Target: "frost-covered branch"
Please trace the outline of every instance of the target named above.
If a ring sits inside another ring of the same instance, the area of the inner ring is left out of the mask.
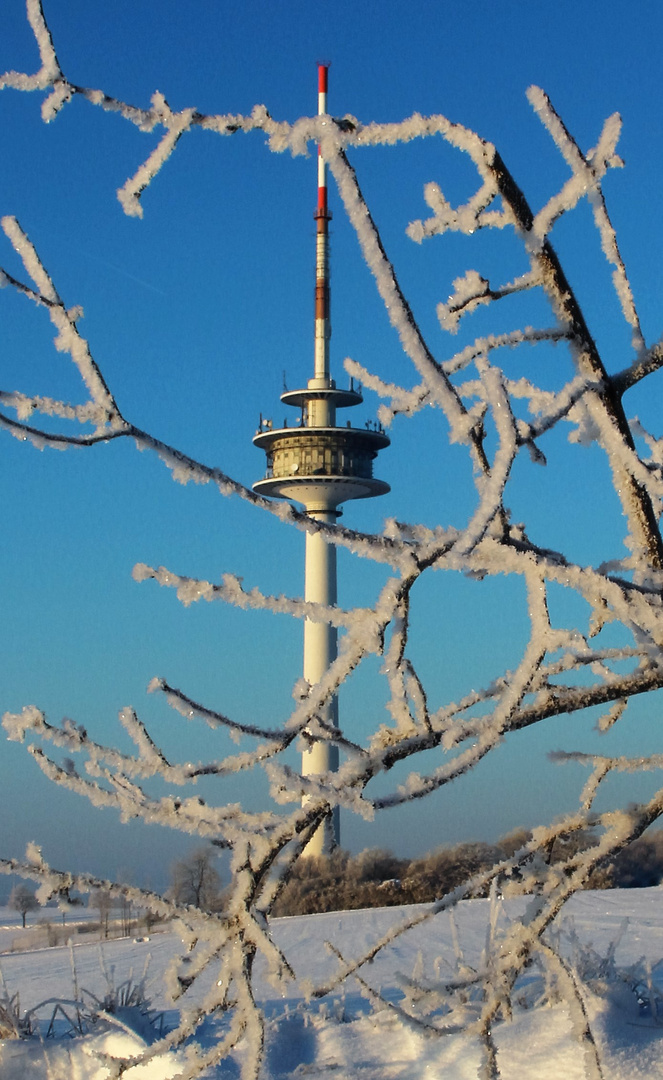
[[[255,588],[246,591],[241,578],[231,574],[224,574],[220,586],[205,580],[181,576],[163,567],[155,568],[139,563],[134,567],[133,576],[135,581],[156,580],[160,585],[176,589],[178,599],[185,607],[202,599],[209,601],[218,600],[245,610],[266,610],[276,614],[284,614],[316,621],[328,622],[337,627],[349,627],[363,617],[369,619],[372,615],[372,609],[361,610],[356,608],[346,612],[337,608],[331,610],[322,605],[281,595],[277,597],[267,596]]]
[[[26,0],[27,17],[34,35],[39,51],[41,63],[41,68],[35,75],[31,76],[22,73],[11,71],[0,77],[0,88],[9,87],[19,90],[25,90],[46,89],[63,79],[62,73],[55,51],[51,34],[45,19],[41,0]]]
[[[26,270],[36,285],[36,291],[24,285],[3,271],[5,284],[11,285],[32,301],[47,308],[50,319],[57,331],[55,346],[58,351],[69,353],[91,398],[86,406],[78,409],[46,398],[28,398],[24,395],[3,395],[3,401],[15,408],[20,419],[24,419],[35,411],[76,419],[83,423],[89,422],[96,425],[95,435],[125,433],[126,425],[103,377],[90,352],[87,341],[80,335],[77,324],[83,313],[81,308],[67,309],[58,294],[34,247],[14,217],[5,216],[0,220],[3,230],[21,259]]]

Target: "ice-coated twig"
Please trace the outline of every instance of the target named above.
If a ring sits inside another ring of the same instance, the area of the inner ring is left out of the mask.
[[[659,341],[650,348],[642,351],[629,367],[611,377],[611,381],[617,392],[621,394],[644,378],[660,369],[663,364],[663,344]]]
[[[533,231],[540,236],[547,235],[557,214],[572,209],[577,199],[586,194],[590,202],[606,259],[614,267],[613,282],[625,319],[633,330],[632,345],[639,352],[644,346],[644,340],[625,266],[617,242],[615,231],[609,217],[600,182],[609,167],[622,167],[623,163],[614,151],[621,132],[621,120],[617,113],[607,119],[596,147],[584,156],[554,108],[546,93],[534,85],[527,90],[530,102],[556,143],[573,172],[572,190],[560,195],[558,207],[551,214],[547,208],[537,215]]]
[[[35,881],[39,886],[39,901],[45,903],[54,897],[68,897],[71,892],[89,893],[99,890],[106,891],[118,898],[126,897],[134,907],[147,909],[164,918],[188,918],[199,919],[199,912],[150,890],[122,883],[116,883],[85,874],[76,874],[51,868],[43,859],[40,848],[34,844],[28,844],[25,860],[0,858],[0,873],[19,876]]]
[[[314,621],[323,621],[340,628],[350,626],[363,616],[368,619],[372,614],[372,609],[365,609],[363,613],[357,608],[347,611],[336,607],[330,609],[323,605],[285,596],[267,596],[256,588],[246,590],[241,579],[234,574],[222,574],[222,584],[214,584],[205,580],[180,575],[163,567],[154,568],[140,562],[133,568],[133,576],[135,581],[156,580],[160,585],[177,589],[177,599],[186,606],[203,599],[209,601],[218,600],[245,610],[268,610],[275,614],[285,614]]]
[[[159,144],[133,177],[128,180],[123,187],[118,190],[118,197],[126,215],[142,217],[143,211],[140,201],[140,195],[170,156],[181,136],[191,125],[195,110],[188,108],[174,115],[162,94],[154,94],[152,101],[152,110],[157,115],[159,124],[166,128],[166,132]]]
[[[180,690],[172,686],[164,678],[156,678],[150,681],[148,688],[149,692],[163,692],[169,705],[182,715],[189,719],[197,716],[201,718],[211,727],[224,727],[239,734],[250,735],[277,742],[284,748],[287,743],[288,737],[280,730],[270,730],[257,725],[252,725],[235,721],[230,718],[195,701]]]
[[[533,270],[511,282],[497,288],[491,288],[490,283],[474,270],[469,270],[463,277],[453,280],[454,293],[450,295],[446,303],[438,303],[437,313],[442,329],[455,334],[459,328],[461,318],[475,311],[479,306],[491,303],[502,298],[531,289],[542,284],[541,280]]]
[[[46,23],[42,6],[41,0],[26,0],[27,17],[34,34],[39,51],[41,63],[41,68],[35,75],[31,76],[17,72],[9,72],[0,77],[0,88],[9,87],[19,90],[43,90],[63,79],[59,63],[55,51],[50,31]]]
[[[376,281],[377,288],[389,315],[390,321],[399,334],[402,347],[428,385],[430,394],[444,411],[459,441],[467,439],[472,443],[478,458],[485,471],[486,461],[479,440],[468,423],[467,413],[455,390],[426,344],[408,303],[400,287],[394,269],[387,256],[378,233],[360,189],[356,174],[345,155],[339,154],[328,163],[336,181],[349,219],[355,229],[365,259]]]
[[[77,368],[90,395],[90,405],[96,406],[96,413],[89,414],[86,419],[95,420],[98,432],[104,425],[116,430],[124,428],[124,421],[103,377],[90,352],[87,341],[80,335],[76,324],[82,313],[79,309],[67,309],[58,295],[52,280],[45,269],[34,247],[14,217],[5,216],[0,220],[3,230],[22,260],[26,270],[37,287],[37,293],[22,286],[21,291],[31,299],[46,306],[51,320],[58,333],[55,342],[56,349],[62,352],[68,352]],[[37,399],[32,399],[34,408],[38,408]],[[19,409],[24,408],[24,402],[20,402]]]

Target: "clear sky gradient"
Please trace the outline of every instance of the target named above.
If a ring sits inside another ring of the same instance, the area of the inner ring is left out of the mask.
[[[248,113],[257,102],[288,122],[316,111],[316,63],[330,62],[329,111],[370,121],[441,112],[495,142],[535,209],[561,186],[569,172],[524,97],[532,82],[544,88],[584,150],[595,144],[604,118],[617,109],[625,122],[619,149],[627,168],[610,172],[605,190],[649,344],[663,331],[662,100],[658,45],[663,35],[663,8],[657,3],[508,0],[504,3],[300,2],[133,0],[43,0],[61,65],[68,79],[144,107],[159,89],[174,109]],[[221,138],[198,130],[186,136],[143,198],[144,220],[126,218],[114,194],[157,143],[124,120],[76,99],[48,126],[40,120],[40,93],[0,92],[0,214],[15,214],[39,250],[65,302],[85,308],[81,327],[125,416],[141,428],[250,485],[264,470],[264,456],[250,443],[261,412],[281,423],[283,372],[291,388],[308,379],[312,363],[315,159],[269,153],[262,133]],[[69,715],[103,741],[123,741],[116,712],[131,703],[172,755],[191,760],[226,752],[206,729],[187,724],[145,689],[155,674],[240,720],[274,724],[287,718],[301,664],[301,626],[297,621],[202,604],[184,610],[170,590],[132,581],[131,568],[139,561],[214,580],[227,570],[271,593],[303,591],[303,536],[207,487],[175,485],[160,461],[124,442],[83,451],[38,451],[0,432],[2,529],[0,709],[40,705],[54,722]],[[517,736],[464,783],[369,826],[344,816],[343,843],[352,849],[387,845],[406,855],[460,839],[490,839],[516,826],[536,824],[573,807],[582,771],[547,764],[548,750],[593,748],[593,717],[572,717]],[[505,278],[525,268],[513,236],[447,237],[417,247],[404,234],[409,221],[427,215],[422,184],[436,179],[452,202],[466,199],[477,184],[468,158],[430,139],[425,144],[357,151],[352,160],[399,278],[438,358],[449,356],[463,340],[443,337],[434,312],[456,277],[470,267]],[[114,818],[49,785],[22,747],[6,743],[0,759],[1,855],[21,855],[27,840],[38,839],[51,863],[163,885],[168,866],[192,841],[134,825],[118,832]],[[436,706],[486,682],[517,662],[527,629],[519,590],[500,578],[480,584],[437,575],[417,603],[412,645]],[[584,563],[623,556],[621,516],[599,453],[558,444],[548,470],[522,467],[513,480],[514,517],[528,520],[531,537]],[[397,421],[375,471],[393,487],[390,496],[346,507],[344,522],[360,529],[380,528],[384,518],[461,525],[472,510],[474,491],[463,452],[449,447],[440,417],[430,412],[415,422]],[[347,355],[405,386],[414,383],[332,186],[332,368],[340,384]],[[82,400],[76,374],[53,347],[50,323],[8,288],[0,294],[1,388]],[[552,236],[611,371],[629,363],[629,346],[585,205]],[[6,0],[0,7],[0,70],[36,71],[39,59],[21,0]],[[358,673],[341,697],[342,716],[361,733],[385,718],[376,665]],[[656,749],[660,697],[632,705],[633,718],[615,729],[611,749],[645,753]],[[383,571],[340,555],[340,603],[370,603]],[[655,427],[661,404],[660,382],[651,381],[629,408]],[[258,806],[265,793],[255,782],[228,784],[227,798]],[[550,321],[543,304],[516,315],[514,325]],[[22,277],[19,261],[2,235],[0,264]],[[567,364],[563,352],[543,348],[535,365]],[[358,423],[375,414],[379,401],[368,394]]]

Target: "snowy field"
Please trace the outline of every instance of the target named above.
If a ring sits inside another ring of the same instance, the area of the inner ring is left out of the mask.
[[[350,1080],[468,1080],[477,1076],[480,1048],[469,1035],[427,1036],[403,1023],[386,1004],[374,1011],[355,980],[322,1000],[306,1003],[307,982],[319,987],[335,972],[339,961],[324,945],[329,941],[347,958],[359,956],[391,926],[421,909],[393,908],[338,913],[274,920],[271,931],[297,972],[297,981],[278,999],[268,984],[258,981],[257,993],[268,1019],[267,1050],[260,1080],[294,1077],[335,1077]],[[578,893],[565,909],[561,924],[604,958],[617,941],[613,978],[583,982],[583,996],[606,1080],[663,1079],[663,1015],[657,1024],[656,987],[663,999],[663,973],[654,967],[663,954],[663,888]],[[72,952],[78,986],[102,998],[109,980],[117,987],[128,977],[139,980],[148,962],[147,988],[153,1009],[164,1010],[166,1023],[174,1017],[164,990],[164,973],[179,941],[172,933],[160,933],[147,940],[124,940],[5,954],[0,961],[7,996],[19,993],[22,1013],[49,998],[73,999]],[[460,903],[455,915],[456,935],[448,915],[440,915],[405,934],[361,970],[362,977],[390,1003],[401,1000],[401,975],[433,980],[448,977],[458,964],[477,965],[485,944],[489,900]],[[500,1023],[494,1032],[499,1054],[498,1062],[503,1080],[580,1080],[588,1075],[581,1047],[573,1041],[568,1011],[563,1004],[517,1010],[512,1023]],[[0,1042],[0,1075],[3,1080],[100,1080],[109,1074],[96,1053],[128,1054],[142,1045],[137,1037],[118,1029],[78,1038]],[[131,1080],[155,1080],[179,1074],[175,1056],[124,1073]],[[647,1000],[638,1000],[625,979],[637,964],[642,972],[653,968]],[[229,1060],[211,1075],[220,1078],[239,1077],[238,1063]],[[506,904],[501,916],[503,922],[516,917],[523,907]],[[580,955],[569,940],[563,949],[572,963],[579,964]],[[203,1044],[212,1040],[215,1033],[211,1024],[202,1033]],[[48,1005],[40,1013],[47,1021],[54,1006]]]
[[[83,932],[87,924],[99,923],[99,914],[96,910],[84,906],[74,907],[67,912],[64,921],[60,911],[54,907],[41,907],[27,913],[26,928],[22,928],[22,918],[19,912],[8,907],[0,906],[0,954],[12,951],[30,950],[48,941],[47,924],[56,929],[63,938]],[[113,920],[118,916],[114,910],[111,916]]]

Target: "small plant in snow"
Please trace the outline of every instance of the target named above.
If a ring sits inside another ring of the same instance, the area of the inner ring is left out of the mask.
[[[96,1034],[103,1028],[117,1029],[138,1035],[147,1046],[165,1036],[165,1019],[163,1013],[152,1009],[146,988],[149,959],[148,954],[141,978],[137,981],[132,973],[118,985],[114,980],[114,968],[108,969],[103,952],[99,951],[99,961],[106,985],[106,991],[101,997],[79,985],[73,949],[70,945],[72,984],[72,998],[50,998],[39,1002],[30,1009],[21,1014],[19,993],[10,996],[2,979],[0,991],[0,1038],[7,1039],[36,1037],[48,1039]]]
[[[603,997],[609,997],[621,990],[627,990],[633,1004],[641,1018],[646,1018],[655,1023],[663,1023],[663,958],[652,965],[642,957],[630,965],[619,965],[616,960],[616,952],[628,926],[628,919],[624,919],[620,928],[603,955],[589,943],[582,942],[578,936],[572,920],[568,918],[555,933],[555,948],[566,955],[570,964],[580,980],[594,993]]]
[[[117,986],[114,981],[114,974],[112,968],[109,973],[102,953],[100,960],[107,986],[106,992],[101,998],[81,987],[80,997],[81,1005],[89,1027],[103,1022],[137,1033],[148,1045],[163,1037],[165,1030],[165,1019],[163,1014],[152,1009],[146,989],[147,970],[149,962],[149,955],[142,976],[139,980],[135,980],[132,974]]]
[[[0,969],[0,1040],[11,1040],[30,1037],[33,1033],[33,1028],[29,1018],[21,1013],[19,991],[10,996]]]

